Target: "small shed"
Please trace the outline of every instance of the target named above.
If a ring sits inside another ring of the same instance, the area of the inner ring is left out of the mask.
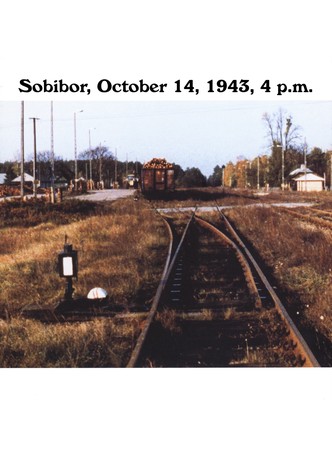
[[[298,175],[307,174],[312,174],[313,172],[313,171],[306,167],[305,164],[301,164],[299,168],[296,169],[291,172],[290,171],[289,177],[294,178],[300,176]]]
[[[313,173],[311,173],[307,174],[301,175],[292,179],[296,184],[296,190],[299,191],[322,191],[324,188],[324,178],[321,177]]]
[[[28,183],[29,182],[33,183],[33,176],[29,175],[31,174],[24,173],[24,182]],[[16,177],[16,178],[12,180],[12,183],[20,183],[21,181],[21,176],[20,176]]]

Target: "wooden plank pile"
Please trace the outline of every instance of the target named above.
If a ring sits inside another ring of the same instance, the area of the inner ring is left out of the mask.
[[[143,169],[173,169],[173,164],[167,162],[166,159],[162,158],[154,158],[152,159],[143,165]]]

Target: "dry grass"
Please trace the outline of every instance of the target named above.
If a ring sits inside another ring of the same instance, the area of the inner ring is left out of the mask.
[[[165,254],[162,249],[158,252],[156,247],[166,248],[167,236],[162,219],[154,218],[149,208],[142,206],[139,211],[130,200],[128,203],[118,202],[107,215],[99,216],[91,216],[79,221],[60,226],[47,222],[31,228],[6,228],[1,230],[0,257],[0,270],[5,276],[0,279],[0,303],[8,309],[12,307],[10,314],[15,314],[15,310],[29,303],[51,303],[60,299],[64,290],[64,281],[59,278],[56,269],[57,254],[63,249],[65,234],[79,255],[79,279],[74,285],[76,289],[75,296],[85,296],[92,287],[100,286],[106,289],[114,302],[124,304],[130,301],[145,282],[157,282],[159,273],[161,273]]]
[[[48,326],[32,321],[21,320],[19,316],[22,307],[29,304],[48,304],[57,303],[63,296],[65,285],[64,280],[59,278],[56,269],[57,255],[63,248],[65,234],[78,252],[79,258],[79,278],[74,283],[76,297],[85,297],[91,288],[98,286],[105,288],[109,295],[111,303],[129,308],[143,292],[149,299],[157,287],[164,264],[168,239],[166,228],[160,217],[155,215],[144,201],[123,200],[112,203],[109,208],[101,211],[97,207],[95,216],[83,212],[74,214],[65,225],[58,225],[46,212],[43,221],[35,226],[27,227],[26,223],[22,226],[11,227],[7,225],[0,230],[0,271],[2,275],[0,282],[0,316],[12,318],[10,323],[2,322],[0,326],[1,347],[0,366],[56,366],[117,365],[122,363],[121,356],[118,361],[113,355],[125,338],[117,335],[116,347],[110,351],[112,334],[114,330],[111,321],[85,323],[80,325]],[[105,329],[109,334],[109,338],[105,338]],[[52,350],[57,354],[50,355]]]
[[[332,253],[330,249],[332,242],[332,232],[304,223],[288,214],[272,208],[238,208],[227,211],[228,215],[245,237],[251,242],[272,272],[280,288],[288,294],[288,302],[291,306],[293,297],[302,307],[301,315],[316,329],[331,340],[332,336],[332,319],[330,306],[332,301]]]
[[[157,208],[175,208],[203,206],[228,205],[247,205],[255,202],[259,199],[250,191],[246,192],[238,192],[231,189],[224,190],[220,187],[211,187],[207,188],[187,189],[177,189],[173,192],[171,192],[166,196],[162,195],[158,195],[156,199],[152,201],[153,205]]]
[[[0,367],[90,367],[125,366],[140,328],[138,321],[130,319],[120,324],[114,320],[97,320],[77,324],[46,325],[36,321],[20,319],[19,313],[25,304],[50,304],[58,302],[64,293],[64,281],[59,278],[56,269],[57,254],[62,250],[66,234],[79,254],[79,279],[74,282],[75,296],[84,298],[92,287],[101,286],[108,291],[112,303],[129,308],[142,296],[147,303],[157,286],[164,264],[168,237],[166,229],[160,217],[155,216],[147,202],[142,199],[137,202],[126,200],[114,202],[107,208],[73,202],[53,207],[38,205],[38,207],[19,205],[13,209],[6,205],[0,205],[1,222],[0,227],[0,315],[9,317],[11,321],[0,321]],[[332,304],[332,278],[331,231],[319,229],[271,209],[239,207],[228,212],[230,216],[245,235],[259,251],[282,287],[299,296],[304,307],[303,316],[319,331],[331,337],[332,327],[330,308]],[[227,202],[252,202],[252,195],[223,197],[217,203]],[[324,196],[322,209],[332,209],[331,202]],[[212,204],[217,195],[201,197]],[[174,327],[174,315],[169,326]]]
[[[20,319],[13,319],[9,322],[0,321],[0,367],[27,367],[118,367],[125,366],[129,359],[134,343],[139,331],[138,321],[132,320],[124,325],[120,325],[113,320],[96,320],[88,322],[72,324],[62,324],[46,325],[36,321]]]

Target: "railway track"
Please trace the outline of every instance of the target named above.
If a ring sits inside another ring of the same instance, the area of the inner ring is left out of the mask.
[[[291,210],[287,208],[279,208],[279,211],[286,213],[294,217],[303,221],[325,229],[332,230],[332,212],[325,211],[311,208],[302,210],[302,212],[298,211]]]
[[[224,215],[220,211],[218,222],[213,224],[195,213],[187,216],[186,224],[183,223],[183,217],[164,220],[171,234],[169,253],[164,272],[151,308],[127,367],[215,367],[240,366],[319,366],[317,361],[260,268]]]

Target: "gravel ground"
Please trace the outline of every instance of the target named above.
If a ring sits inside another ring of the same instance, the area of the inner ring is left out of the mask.
[[[95,191],[82,195],[74,197],[81,200],[98,201],[111,201],[132,196],[134,195],[135,190],[129,189],[107,189],[103,190]]]

